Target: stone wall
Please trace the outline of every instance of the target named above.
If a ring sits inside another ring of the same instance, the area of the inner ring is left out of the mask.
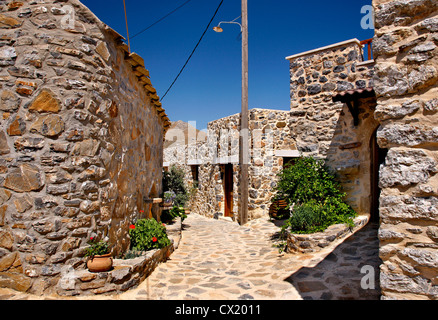
[[[113,259],[113,267],[109,270],[105,272],[91,272],[86,269],[80,269],[76,270],[71,266],[63,268],[56,292],[58,296],[81,296],[107,294],[120,294],[139,285],[143,281],[152,273],[159,264],[166,261],[173,252],[178,248],[181,237],[182,221],[179,217],[172,225],[166,225],[166,232],[172,244],[161,249],[156,249],[144,252],[141,256],[129,259]]]
[[[254,218],[267,216],[274,193],[273,189],[276,185],[278,180],[278,175],[283,168],[285,158],[299,157],[295,141],[291,134],[291,129],[288,125],[289,119],[289,112],[265,109],[252,109],[250,115],[250,119],[249,126],[251,134],[252,155],[249,170],[250,183],[249,190],[249,214]]]
[[[291,90],[291,111],[290,124],[292,136],[296,139],[298,149],[305,155],[320,156],[324,158],[335,133],[343,105],[339,102],[333,102],[333,97],[336,93],[348,90],[363,89],[373,86],[373,61],[363,62],[362,47],[357,39],[353,39],[324,47],[287,57],[290,62]]]
[[[330,226],[323,232],[319,232],[311,234],[297,234],[287,233],[287,244],[286,249],[288,253],[312,253],[320,251],[338,241],[345,239],[365,226],[369,221],[368,216],[362,215],[353,220],[354,227],[344,224],[337,224]]]
[[[55,287],[65,268],[83,268],[83,251],[90,236],[108,239],[115,257],[120,254],[129,246],[128,225],[140,217],[139,210],[149,213],[150,207],[143,202],[143,198],[157,197],[161,194],[162,160],[162,148],[164,129],[170,125],[153,87],[143,61],[138,55],[129,53],[122,37],[99,20],[77,0],[65,1],[40,0],[36,1],[0,1],[0,112],[0,285],[38,294],[49,291]],[[159,209],[153,209],[152,214],[159,216]]]
[[[332,93],[336,91],[344,91],[356,88],[364,88],[369,86],[369,79],[364,79],[356,76],[357,63],[363,61],[362,54],[362,47],[357,39],[350,40],[305,52],[287,57],[286,59],[290,61],[291,91],[291,100],[293,107],[300,105],[313,105],[322,101],[331,102]]]
[[[376,118],[382,123],[377,135],[379,146],[390,149],[379,182],[382,188],[380,204],[381,225],[379,232],[380,242],[380,256],[383,262],[380,282],[384,299],[438,299],[438,182],[437,178],[438,166],[437,139],[436,130],[438,123],[437,113],[438,109],[438,2],[430,0],[406,1],[392,1],[374,0],[376,30],[374,51],[376,62],[375,88],[377,96]]]
[[[193,185],[191,166],[195,165],[199,166],[199,185],[190,203],[192,210],[203,215],[212,217],[216,214],[224,214],[224,165],[233,164],[233,202],[232,219],[238,220],[239,202],[239,145],[240,113],[231,116],[213,121],[208,124],[208,133],[207,142],[195,145],[181,146],[166,148],[164,157],[167,165],[177,165],[184,168],[186,175],[186,180],[189,187]],[[289,111],[262,109],[250,109],[249,114],[250,143],[249,190],[249,218],[253,219],[267,215],[272,197],[272,189],[277,180],[277,175],[283,167],[283,156],[277,151],[295,151],[298,157],[294,141],[291,139],[288,124]]]
[[[373,87],[374,61],[363,61],[362,46],[357,39],[353,39],[328,46],[287,57],[290,62],[291,84],[291,110],[289,124],[292,138],[296,141],[297,148],[303,155],[326,159],[328,164],[338,176],[347,195],[347,202],[360,214],[370,214],[371,192],[371,160],[370,149],[371,138],[378,126],[378,122],[374,118],[374,113],[376,102],[374,97],[361,97],[360,92]],[[357,102],[352,101],[352,106],[358,110],[355,118],[345,103],[334,101],[334,97],[342,94],[346,97],[357,95]]]

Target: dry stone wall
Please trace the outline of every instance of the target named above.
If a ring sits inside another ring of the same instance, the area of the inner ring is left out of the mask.
[[[363,62],[362,47],[357,39],[353,39],[326,47],[313,50],[309,52],[287,57],[290,62],[291,90],[291,109],[290,126],[298,148],[305,155],[320,156],[325,157],[334,135],[343,106],[341,102],[333,102],[333,97],[336,93],[348,90],[363,89],[373,86],[373,62]]]
[[[291,86],[291,111],[288,125],[293,139],[295,139],[297,148],[303,156],[311,156],[327,160],[327,164],[336,172],[347,195],[347,202],[360,214],[370,214],[371,194],[371,181],[370,177],[371,165],[370,145],[372,136],[378,126],[378,122],[374,118],[376,99],[372,97],[360,98],[359,91],[373,88],[374,61],[363,61],[363,47],[357,39],[352,39],[325,47],[287,57],[290,62]],[[358,109],[355,117],[344,102],[334,102],[333,97],[342,93],[346,96],[358,94],[357,102],[351,101],[353,107]]]
[[[379,231],[380,245],[380,256],[383,262],[380,282],[384,299],[438,299],[438,233],[437,188],[438,156],[436,149],[438,140],[436,135],[438,103],[438,2],[426,0],[410,1],[393,1],[373,0],[376,22],[375,44],[376,70],[375,89],[378,97],[375,117],[382,123],[377,135],[379,146],[390,149],[381,173],[380,184],[383,190],[380,200],[381,227]]]
[[[83,252],[90,236],[108,240],[115,256],[121,254],[129,246],[128,225],[139,217],[139,209],[147,213],[151,208],[143,202],[143,198],[159,197],[161,191],[163,134],[170,124],[152,86],[142,58],[135,54],[130,54],[120,35],[97,19],[88,9],[77,0],[65,1],[38,0],[34,1],[0,1],[0,211],[0,285],[38,294],[55,289],[64,268],[83,268]],[[158,217],[160,213],[155,207],[151,212]]]
[[[189,187],[193,185],[191,165],[197,165],[199,169],[198,189],[193,190],[193,197],[190,203],[192,210],[201,214],[212,217],[218,214],[224,214],[224,165],[229,164],[233,165],[233,203],[232,218],[238,221],[239,195],[239,145],[240,113],[213,121],[208,124],[208,133],[207,142],[194,145],[187,145],[165,148],[164,162],[169,165],[177,165],[185,169],[186,175],[186,180]],[[277,180],[277,175],[283,167],[283,157],[275,154],[277,150],[296,151],[295,143],[290,137],[290,130],[288,124],[289,111],[262,109],[250,109],[249,114],[250,147],[249,184],[249,218],[253,219],[267,215],[272,197],[272,190]]]
[[[292,137],[290,128],[288,125],[290,111],[281,111],[265,109],[253,109],[250,115],[250,122],[249,126],[252,138],[252,155],[249,170],[250,181],[249,190],[249,212],[254,219],[268,214],[274,192],[273,188],[277,185],[278,175],[283,168],[285,158],[292,158],[291,153],[295,158],[299,155],[295,141]]]

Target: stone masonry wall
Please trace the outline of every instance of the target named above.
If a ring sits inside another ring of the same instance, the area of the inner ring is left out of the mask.
[[[431,0],[408,1],[404,0],[390,1],[374,0],[376,30],[374,51],[376,62],[375,88],[377,95],[376,118],[382,123],[377,135],[379,146],[389,149],[385,165],[381,171],[380,184],[382,191],[380,202],[380,210],[381,224],[379,232],[380,242],[380,256],[383,262],[380,283],[384,299],[438,299],[438,175],[437,131],[438,91],[438,2]]]
[[[292,138],[296,141],[297,148],[303,156],[311,156],[327,160],[327,164],[336,172],[344,190],[347,194],[347,202],[360,214],[370,213],[371,193],[371,182],[370,175],[371,165],[370,144],[372,135],[378,127],[378,122],[374,118],[374,113],[376,102],[375,98],[359,98],[357,122],[355,125],[353,116],[346,104],[341,102],[333,102],[333,97],[338,94],[373,87],[374,61],[363,61],[362,47],[357,39],[346,41],[285,58],[290,61],[291,85],[291,111],[288,125],[290,129]]]
[[[153,88],[143,61],[138,55],[129,53],[120,35],[97,19],[90,11],[77,0],[65,1],[40,0],[36,1],[0,1],[0,225],[0,285],[18,290],[41,294],[54,288],[65,270],[82,268],[84,264],[83,251],[90,236],[108,239],[114,256],[121,254],[129,246],[128,225],[140,217],[139,209],[148,213],[150,208],[143,202],[143,198],[159,197],[161,191],[163,135],[166,127],[170,125]],[[153,214],[159,216],[159,209],[153,209]]]
[[[372,158],[371,148],[372,138],[379,125],[377,120],[374,119],[374,114],[376,103],[376,99],[373,97],[359,100],[360,105],[358,118],[360,123],[356,126],[352,115],[347,106],[345,104],[340,113],[332,139],[324,155],[328,165],[336,174],[342,186],[343,191],[347,193],[346,200],[358,214],[370,214],[372,211],[372,188],[371,184]]]
[[[211,217],[218,213],[224,213],[224,164],[233,164],[233,219],[238,221],[239,201],[239,145],[240,113],[210,122],[208,126],[208,138],[206,143],[201,143],[196,146],[181,146],[166,148],[165,153],[165,162],[185,168],[187,184],[190,187],[193,183],[191,174],[190,163],[199,163],[199,185],[191,202],[192,211]],[[277,156],[275,152],[279,150],[296,150],[295,142],[291,138],[288,122],[289,112],[276,110],[262,109],[251,109],[249,113],[249,123],[251,147],[249,173],[249,218],[253,219],[267,215],[273,194],[272,189],[277,181],[277,175],[283,167],[283,157]]]
[[[357,38],[323,48],[312,50],[308,54],[304,53],[285,58],[290,61],[291,88],[291,105],[290,124],[292,135],[296,139],[297,147],[304,155],[325,156],[333,137],[343,105],[339,102],[333,102],[332,98],[336,93],[348,90],[361,89],[373,86],[373,62],[363,62],[362,49]]]
[[[291,134],[291,129],[288,125],[290,112],[286,111],[282,111],[265,109],[252,109],[250,115],[250,119],[249,126],[252,140],[252,154],[249,171],[250,180],[249,193],[249,213],[253,219],[268,215],[269,210],[274,193],[273,189],[276,185],[278,180],[278,175],[283,168],[284,157],[277,152],[282,151],[294,151],[298,154],[296,143]]]

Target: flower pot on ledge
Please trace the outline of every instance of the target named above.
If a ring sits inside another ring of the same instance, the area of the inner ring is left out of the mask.
[[[164,201],[163,204],[164,207],[172,207],[173,205],[173,201]]]
[[[160,204],[164,211],[165,210],[169,210],[173,208],[173,201],[169,201],[171,202],[164,202]]]
[[[113,259],[111,255],[112,254],[107,254],[103,255],[96,255],[92,257],[89,258],[87,262],[87,267],[90,272],[104,272],[109,271],[112,267],[113,263]]]

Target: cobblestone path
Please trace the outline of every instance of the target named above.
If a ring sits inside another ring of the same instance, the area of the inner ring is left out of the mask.
[[[177,250],[173,253],[168,261],[159,265],[151,276],[134,289],[120,295],[87,297],[73,297],[68,299],[107,300],[161,300],[243,300],[247,299],[264,300],[313,299],[362,299],[373,300],[381,298],[378,281],[380,260],[378,254],[377,225],[369,224],[342,242],[334,242],[319,253],[294,255],[290,254],[279,254],[278,249],[273,246],[272,236],[280,230],[268,221],[261,219],[250,222],[244,226],[221,220],[209,219],[196,214],[190,214],[183,224],[182,237]],[[53,299],[53,297],[36,297],[0,288],[0,300],[29,299]],[[361,267],[370,265],[376,289],[365,290],[360,288],[361,279],[368,274],[361,273]]]
[[[362,265],[371,265],[376,272],[374,279],[378,279],[378,267],[380,263],[377,256],[378,249],[377,230],[376,226],[367,226],[335,248],[330,247],[319,253],[302,255],[280,254],[270,238],[280,230],[267,220],[255,220],[244,226],[224,221],[208,219],[192,213],[184,223],[182,239],[178,248],[167,262],[160,265],[149,278],[136,289],[119,296],[120,299],[154,299],[189,300],[193,299],[208,300],[244,300],[248,299],[263,300],[314,299],[379,299],[380,293],[376,282],[376,290],[364,290],[360,288],[360,280],[366,274],[361,274]]]
[[[200,299],[204,300],[229,299],[299,299],[299,295],[292,284],[284,281],[284,276],[292,267],[287,259],[279,257],[278,249],[272,246],[270,236],[280,230],[268,221],[259,221],[253,222],[243,227],[227,221],[209,219],[196,214],[190,214],[183,224],[182,238],[178,249],[171,255],[170,260],[158,266],[154,273],[135,290],[120,296],[120,298],[139,299]]]

